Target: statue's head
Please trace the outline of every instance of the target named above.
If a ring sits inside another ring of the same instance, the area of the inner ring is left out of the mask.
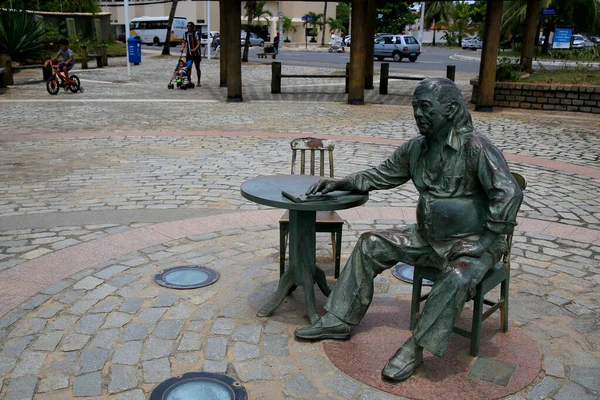
[[[420,133],[425,136],[446,135],[452,129],[461,131],[465,129],[473,130],[470,113],[466,109],[462,95],[459,88],[450,79],[439,77],[433,77],[425,79],[418,84],[415,90],[413,98],[413,104],[414,116]]]

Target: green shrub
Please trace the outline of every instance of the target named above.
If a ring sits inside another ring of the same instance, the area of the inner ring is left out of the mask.
[[[446,40],[446,45],[449,46],[453,47],[458,46],[459,33],[456,32],[446,31],[442,37],[441,38],[442,40]]]
[[[600,48],[597,46],[580,49],[549,49],[548,53],[551,58],[565,60],[588,61],[600,61]]]
[[[34,15],[23,10],[21,11],[8,11],[0,14],[0,53],[5,54],[9,54],[12,60],[18,62],[23,63],[34,59],[39,60],[41,52],[40,39],[44,33],[40,23],[35,19]]]
[[[519,62],[519,60],[515,60],[508,58],[499,58],[498,61],[496,71],[496,81],[500,82],[507,81],[513,81],[518,80],[521,69]]]

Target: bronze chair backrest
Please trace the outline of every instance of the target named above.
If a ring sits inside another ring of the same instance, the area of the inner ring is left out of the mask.
[[[310,152],[310,175],[315,175],[316,157],[316,153],[319,152],[319,176],[325,176],[325,153],[328,152],[329,176],[333,178],[334,176],[333,151],[335,147],[334,142],[330,140],[308,137],[304,138],[294,139],[291,143],[292,154],[291,175],[296,174],[296,170],[297,152],[300,151],[300,175],[306,175],[306,151]]]
[[[513,235],[514,231],[507,235],[507,248],[503,256],[503,263],[505,266],[510,268],[510,260],[512,244]],[[517,173],[513,172],[513,177],[520,186],[521,190],[525,190],[527,186],[526,179],[521,175]]]

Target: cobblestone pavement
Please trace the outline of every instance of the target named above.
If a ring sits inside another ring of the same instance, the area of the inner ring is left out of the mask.
[[[0,186],[0,216],[72,211],[95,211],[119,209],[164,208],[190,207],[194,208],[257,209],[257,205],[241,198],[238,188],[243,181],[258,174],[284,174],[289,172],[289,139],[265,139],[250,137],[167,137],[109,137],[24,141],[6,141],[1,150],[0,180],[9,184]],[[515,170],[522,171],[531,183],[523,209],[526,216],[600,229],[600,182],[596,179],[525,165],[515,165]],[[342,176],[370,165],[376,165],[394,151],[395,146],[343,141],[335,149],[336,176]],[[373,194],[369,204],[375,206],[409,206],[415,204],[417,193],[411,185],[398,190]],[[42,146],[44,153],[37,151]]]
[[[376,164],[392,152],[399,141],[417,135],[409,105],[414,83],[394,81],[393,96],[384,99],[371,92],[369,102],[386,104],[355,107],[344,105],[343,84],[311,80],[284,80],[284,95],[270,95],[270,67],[252,64],[244,67],[245,100],[243,104],[222,103],[226,91],[218,87],[217,63],[203,63],[203,88],[187,91],[165,90],[174,59],[157,58],[135,68],[133,80],[122,79],[124,67],[80,72],[86,92],[49,97],[40,82],[27,83],[28,75],[16,75],[20,84],[0,93],[0,275],[39,261],[44,262],[60,253],[155,226],[137,220],[133,213],[146,212],[147,222],[173,211],[228,213],[265,208],[240,198],[239,185],[256,174],[289,174],[289,139],[303,135],[332,136],[336,142],[335,157],[336,177]],[[181,373],[200,370],[224,372],[243,382],[254,399],[386,399],[393,398],[342,375],[324,355],[321,345],[295,342],[292,329],[305,324],[302,293],[295,293],[271,319],[254,318],[256,311],[276,288],[278,261],[276,226],[245,227],[241,220],[240,228],[173,240],[98,264],[47,287],[0,319],[0,399],[62,399],[67,398],[144,399],[161,380]],[[515,235],[510,317],[515,329],[522,329],[538,343],[544,355],[544,370],[533,384],[511,399],[595,399],[600,395],[600,178],[577,170],[596,171],[600,165],[600,120],[590,115],[501,110],[490,114],[473,113],[475,125],[508,155],[530,156],[510,162],[512,169],[525,175],[529,183],[519,217],[557,223],[557,232],[542,235],[526,231]],[[217,269],[223,277],[214,285],[202,290],[175,292],[154,285],[153,274],[170,266],[194,263]],[[372,193],[366,207],[414,207],[417,195],[412,185],[397,190]],[[393,226],[401,220],[351,219],[344,232],[342,255],[347,258],[361,231]],[[387,273],[377,278],[377,299],[409,300],[410,288]],[[332,276],[331,253],[325,236],[319,240],[319,261]],[[587,228],[588,241],[565,239],[576,228]],[[335,70],[291,67],[287,70],[335,74]],[[467,76],[458,83],[468,97]],[[43,216],[58,216],[61,221],[48,224]],[[72,223],[83,215],[94,223]],[[546,167],[534,160],[554,160]],[[14,227],[27,220],[27,228]]]
[[[0,359],[0,373],[4,378],[3,396],[7,399],[22,398],[57,399],[71,396],[113,398],[145,398],[160,381],[185,372],[200,370],[227,373],[242,381],[253,399],[310,399],[384,399],[391,398],[340,373],[323,354],[320,344],[295,342],[292,329],[305,323],[302,294],[298,291],[268,320],[253,316],[276,288],[278,272],[277,226],[270,225],[221,232],[171,241],[102,264],[54,284],[0,320],[0,337],[3,343]],[[595,399],[598,388],[600,337],[597,325],[600,302],[597,296],[600,248],[543,235],[515,235],[511,311],[513,323],[537,341],[543,351],[546,374],[520,394],[526,398]],[[222,277],[215,285],[203,289],[176,291],[156,286],[151,279],[162,269],[182,264],[202,264],[218,270]],[[376,279],[376,301],[393,298],[409,301],[411,286],[394,279],[388,271]],[[361,231],[388,228],[404,222],[398,220],[352,221],[344,236],[342,253],[347,256]],[[330,277],[332,273],[331,253],[327,237],[319,238],[318,260]],[[564,257],[578,257],[576,262],[568,262]],[[318,296],[318,303],[321,307],[325,298]]]
[[[380,96],[367,90],[369,106],[357,107],[344,104],[343,82],[336,83],[331,80],[292,79],[284,81],[284,95],[270,95],[270,66],[253,64],[244,66],[243,77],[245,97],[249,102],[243,105],[218,102],[226,97],[226,89],[218,87],[218,64],[213,60],[203,63],[204,84],[202,88],[184,91],[165,89],[173,59],[151,59],[135,69],[133,78],[127,81],[125,67],[79,71],[87,91],[78,94],[62,93],[55,97],[47,94],[42,82],[13,86],[0,99],[3,110],[3,118],[0,122],[0,136],[38,134],[56,131],[63,132],[121,132],[146,130],[175,132],[205,130],[234,131],[260,131],[322,135],[335,134],[382,138],[409,139],[417,134],[410,108],[390,108],[376,104],[409,106],[416,82],[392,81],[391,96]],[[600,139],[597,132],[598,120],[596,116],[581,114],[563,116],[546,112],[513,112],[509,110],[500,113],[476,113],[475,125],[479,131],[486,134],[503,150],[518,154],[538,156],[583,165],[600,165]],[[321,73],[336,73],[333,69],[308,67],[284,66],[284,72]],[[467,79],[457,81],[467,99],[472,91]],[[60,129],[58,114],[69,116],[68,129]],[[196,113],[182,110],[198,109]],[[23,75],[21,83],[28,79]]]

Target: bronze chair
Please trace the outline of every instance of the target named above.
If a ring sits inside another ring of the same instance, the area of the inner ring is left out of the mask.
[[[471,299],[474,303],[471,332],[454,326],[453,332],[470,339],[470,354],[474,357],[478,356],[482,322],[499,309],[501,314],[500,319],[501,328],[505,334],[508,330],[508,317],[510,270],[510,261],[513,233],[506,235],[507,248],[499,262],[487,272],[476,288],[475,296]],[[435,281],[438,271],[432,268],[415,266],[414,271],[411,307],[410,330],[414,329],[420,314],[420,303],[428,298],[429,294],[421,295],[423,278]],[[485,299],[485,295],[500,284],[500,299],[496,301]],[[519,174],[513,172],[513,176],[523,191],[527,185],[525,178]],[[484,304],[491,307],[484,312],[482,308]]]
[[[324,139],[310,138],[304,138],[296,139],[291,142],[292,155],[291,170],[292,175],[296,174],[296,169],[297,153],[300,152],[300,166],[299,171],[300,175],[306,175],[306,170],[307,152],[309,153],[310,159],[310,175],[315,175],[316,158],[318,152],[319,164],[319,175],[325,177],[326,152],[327,154],[329,169],[329,177],[334,178],[333,151],[335,147],[333,141]],[[332,247],[335,265],[335,270],[334,275],[336,279],[339,277],[342,232],[344,221],[335,211],[319,211],[316,217],[316,232],[331,232]],[[285,267],[285,259],[287,244],[287,240],[289,229],[289,210],[280,218],[280,276],[283,275]]]

